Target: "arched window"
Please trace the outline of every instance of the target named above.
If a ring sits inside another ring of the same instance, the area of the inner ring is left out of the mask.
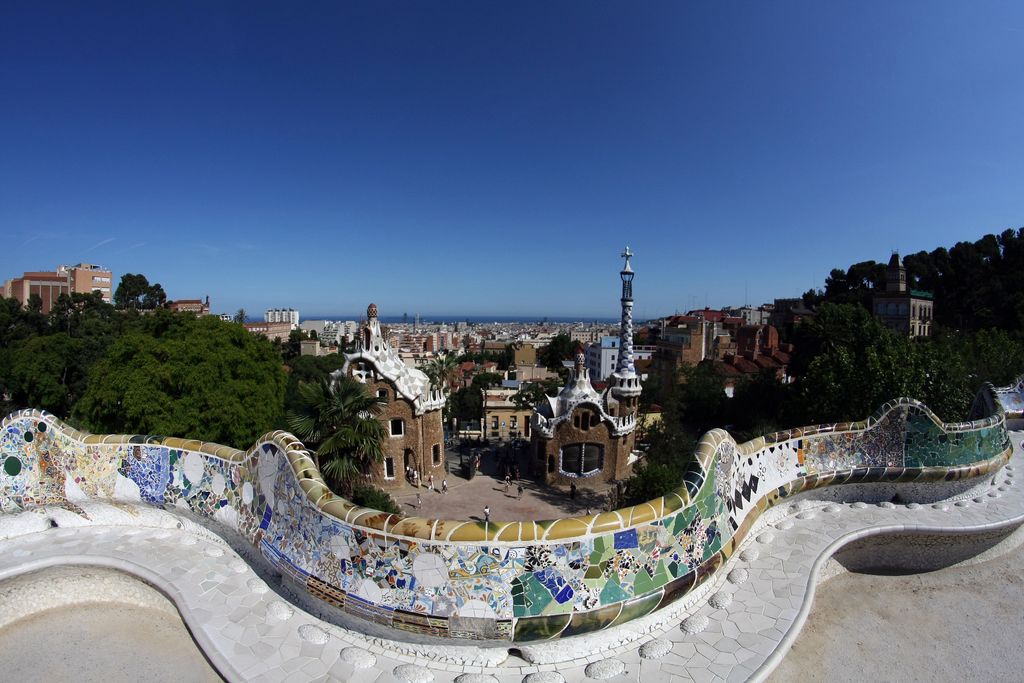
[[[394,458],[390,456],[385,458],[384,463],[385,472],[384,475],[386,479],[395,479],[395,467]]]
[[[584,444],[573,444],[565,446],[561,449],[560,460],[560,468],[563,474],[578,477],[587,477],[596,475],[603,469],[604,445],[585,442]]]

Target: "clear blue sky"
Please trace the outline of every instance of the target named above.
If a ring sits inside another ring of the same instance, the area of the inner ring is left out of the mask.
[[[4,1],[0,15],[0,278],[70,262],[95,262],[160,281],[173,299],[210,295],[216,311],[297,305],[305,313],[356,313],[375,300],[383,313],[616,316],[620,252],[626,242],[635,250],[637,314],[651,316],[702,305],[753,304],[820,286],[831,267],[959,242],[1024,224],[1024,3],[1017,1],[698,2],[412,3],[24,2]]]

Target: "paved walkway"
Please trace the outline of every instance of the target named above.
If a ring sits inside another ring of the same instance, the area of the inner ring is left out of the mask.
[[[31,533],[0,542],[0,580],[48,566],[68,564],[108,566],[126,571],[157,587],[175,602],[189,629],[214,666],[229,680],[283,681],[314,680],[427,682],[582,683],[590,678],[617,681],[725,681],[762,680],[777,665],[796,638],[811,608],[817,577],[835,551],[849,543],[878,534],[981,534],[1011,528],[1024,522],[1024,492],[1014,477],[1022,468],[1021,433],[1012,435],[1016,450],[1010,466],[995,476],[974,499],[933,505],[841,504],[802,499],[768,512],[761,520],[772,525],[751,536],[714,584],[701,587],[685,606],[671,607],[611,631],[538,645],[519,644],[517,649],[534,664],[501,650],[482,650],[457,644],[428,647],[366,637],[321,621],[283,600],[220,539],[174,529],[105,526],[61,528]],[[493,665],[485,670],[479,663],[490,657]]]
[[[794,681],[841,683],[899,679],[900,683],[934,683],[942,681],[1016,681],[1022,680],[1020,646],[1022,633],[1020,607],[1024,602],[1024,545],[1020,547],[992,560],[925,573],[899,576],[856,573],[841,574],[821,586],[816,594],[813,609],[794,646],[771,675],[768,683],[787,683]]]
[[[451,472],[447,477],[449,494],[440,494],[441,479],[434,480],[434,490],[430,491],[425,482],[418,490],[420,502],[416,498],[417,490],[410,487],[392,495],[405,514],[430,518],[453,519],[484,519],[483,506],[490,506],[490,520],[497,521],[547,520],[585,514],[588,509],[594,512],[605,509],[607,503],[606,486],[600,490],[578,489],[576,497],[571,499],[568,487],[544,486],[528,478],[528,460],[525,447],[517,450],[517,458],[523,478],[513,482],[506,493],[504,482],[505,471],[500,462],[508,451],[507,444],[494,447],[478,449],[483,453],[481,470],[470,481],[461,476],[458,451],[450,450],[447,455]],[[524,487],[523,495],[519,500],[517,488],[520,483]]]

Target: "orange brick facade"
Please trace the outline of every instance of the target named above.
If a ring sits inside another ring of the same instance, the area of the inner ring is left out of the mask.
[[[536,431],[533,439],[534,467],[538,480],[545,484],[569,486],[572,482],[578,486],[586,488],[606,485],[611,482],[628,478],[633,471],[628,459],[634,448],[636,432],[632,431],[616,438],[607,422],[601,421],[596,410],[584,404],[579,406],[573,411],[571,418],[557,427],[553,439],[538,438]],[[604,451],[600,471],[586,477],[582,467],[577,472],[569,473],[563,467],[574,469],[565,457],[564,447],[591,444],[600,446]]]
[[[410,467],[419,473],[421,483],[426,484],[432,474],[437,488],[445,476],[442,410],[432,410],[416,416],[411,402],[397,394],[394,385],[382,378],[366,384],[371,394],[380,397],[383,410],[378,417],[391,434],[393,420],[402,420],[402,435],[389,435],[384,445],[385,461],[373,464],[371,476],[373,485],[389,490],[401,489],[410,485],[406,477],[406,468]]]

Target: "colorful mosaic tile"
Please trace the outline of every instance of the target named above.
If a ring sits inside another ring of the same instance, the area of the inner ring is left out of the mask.
[[[146,503],[209,517],[243,534],[278,571],[322,601],[351,615],[402,630],[441,637],[528,640],[600,629],[646,614],[686,594],[718,570],[761,512],[779,499],[816,486],[867,481],[926,481],[980,475],[1002,465],[1010,450],[999,395],[989,394],[983,405],[992,406],[992,415],[969,423],[943,424],[924,406],[907,398],[888,403],[865,422],[810,427],[767,436],[739,445],[723,430],[710,431],[700,442],[697,462],[687,474],[683,490],[657,501],[612,513],[528,525],[531,541],[497,540],[507,525],[412,519],[361,509],[330,495],[301,444],[285,433],[269,434],[246,453],[215,445],[146,437],[84,435],[37,411],[24,411],[4,420],[0,434],[0,510],[13,513],[37,505],[62,505],[83,514],[74,502],[87,498]]]

